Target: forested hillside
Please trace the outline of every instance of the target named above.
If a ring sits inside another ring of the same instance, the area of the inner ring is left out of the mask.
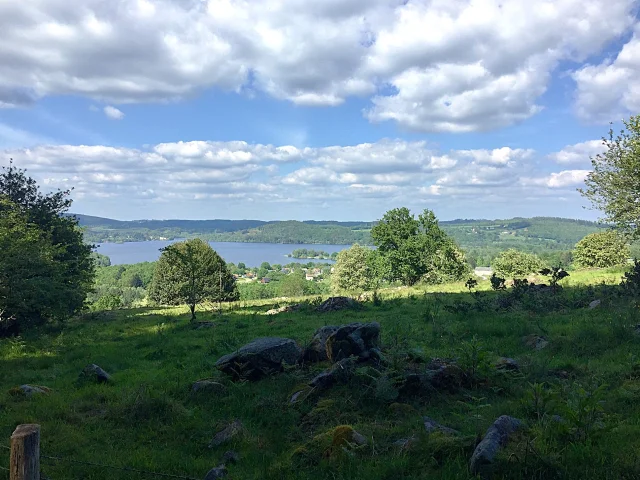
[[[211,241],[280,243],[303,244],[372,244],[370,230],[375,222],[297,221],[222,220],[152,220],[120,221],[82,215],[78,215],[81,224],[85,229],[85,240],[92,243],[137,241],[199,237]],[[540,255],[555,263],[568,260],[567,256],[578,241],[588,234],[601,230],[604,226],[591,221],[544,217],[503,219],[501,220],[482,220],[464,219],[439,222],[445,232],[452,236],[465,251],[472,265],[486,265],[502,251],[512,248]]]

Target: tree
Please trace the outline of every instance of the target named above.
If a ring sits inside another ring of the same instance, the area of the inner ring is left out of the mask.
[[[623,237],[614,230],[606,230],[588,235],[577,243],[573,254],[576,265],[589,268],[605,268],[614,266],[624,264],[631,254],[629,246]]]
[[[492,265],[493,271],[497,274],[509,278],[522,277],[537,272],[543,268],[543,262],[538,256],[513,249],[509,249],[501,253],[497,258],[493,260]]]
[[[455,265],[454,272],[459,268],[460,258],[453,254],[455,244],[439,226],[433,211],[426,210],[416,219],[406,207],[387,211],[382,219],[371,229],[371,235],[383,262],[381,269],[384,276],[392,281],[398,280],[407,285],[412,285],[443,268],[449,268]],[[436,260],[437,255],[442,255],[450,261],[445,262]]]
[[[370,289],[375,284],[374,273],[371,268],[370,259],[372,252],[369,248],[363,247],[356,243],[348,249],[339,252],[331,279],[332,288],[336,291],[362,291]]]
[[[637,239],[640,235],[640,180],[640,114],[623,121],[624,127],[616,137],[611,127],[608,137],[602,137],[605,152],[591,158],[593,171],[588,174],[585,180],[586,189],[578,189],[582,195],[589,199],[595,208],[603,211],[605,215],[604,220],[613,224],[624,232],[630,234]]]
[[[287,297],[293,297],[304,296],[307,292],[309,290],[307,285],[309,283],[305,278],[305,273],[300,269],[298,269],[286,276],[281,281],[280,279],[278,288],[280,295]]]
[[[176,305],[186,303],[191,313],[191,322],[196,320],[196,305],[205,301],[220,302],[238,300],[238,294],[234,277],[228,269],[223,259],[213,250],[209,244],[200,239],[194,239],[173,244],[161,249],[162,253],[156,267],[149,291],[149,299],[161,304]]]
[[[5,241],[14,237],[21,230],[26,236],[23,250],[16,250],[16,244],[3,246],[0,256],[13,258],[6,259],[2,269],[5,285],[5,305],[10,305],[17,324],[36,323],[48,320],[61,320],[79,311],[83,306],[87,295],[92,289],[95,276],[95,263],[91,255],[93,246],[85,244],[76,218],[67,214],[72,202],[69,191],[59,191],[42,195],[35,180],[27,176],[25,170],[19,169],[11,161],[8,167],[3,167],[0,176],[0,196],[3,200],[2,231]],[[24,295],[18,287],[19,279],[10,275],[12,271],[23,271],[32,287],[46,277],[47,286],[39,300],[34,298],[29,301],[18,298]],[[32,249],[35,244],[42,250],[37,256]],[[36,264],[42,269],[38,272],[32,271]],[[15,250],[15,255],[8,254]]]

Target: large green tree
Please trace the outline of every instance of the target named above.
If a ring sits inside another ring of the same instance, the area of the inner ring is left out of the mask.
[[[348,249],[343,250],[338,253],[336,262],[331,278],[331,286],[334,291],[364,291],[373,287],[376,283],[375,273],[372,267],[372,256],[373,252],[370,248],[363,247],[358,244],[355,244]]]
[[[591,159],[593,171],[587,175],[585,180],[586,188],[578,190],[591,201],[594,207],[604,212],[604,220],[613,224],[623,231],[637,238],[640,236],[640,167],[640,114],[623,121],[624,127],[617,136],[611,128],[608,137],[603,137],[604,153],[597,155]]]
[[[25,170],[16,168],[11,161],[8,167],[3,167],[0,173],[0,197],[2,201],[2,223],[0,227],[5,244],[0,250],[4,262],[1,269],[4,294],[5,315],[11,316],[17,329],[24,325],[37,323],[51,319],[63,319],[77,312],[83,307],[86,296],[92,290],[95,273],[95,265],[91,254],[93,246],[85,244],[76,218],[67,214],[72,202],[69,191],[59,191],[47,194],[41,193],[36,181],[27,175]],[[40,294],[36,295],[24,293],[19,286],[21,282],[14,272],[20,272],[31,287]],[[21,231],[25,235],[19,241],[14,239]],[[34,248],[42,253],[36,255]]]
[[[225,262],[209,244],[200,239],[194,239],[172,244],[162,249],[162,253],[157,263],[149,291],[149,298],[157,303],[170,305],[187,304],[190,310],[192,322],[196,319],[195,309],[198,304],[206,301],[215,302],[224,302],[238,299],[238,292],[236,288],[234,277],[227,267]]]
[[[380,255],[382,275],[392,281],[400,280],[404,285],[412,285],[423,279],[428,279],[444,269],[456,276],[456,271],[462,270],[464,259],[454,253],[457,248],[454,242],[439,226],[434,213],[430,210],[426,210],[416,218],[410,212],[407,208],[398,208],[386,212],[382,219],[372,228],[371,235]]]
[[[614,266],[624,264],[631,255],[629,246],[625,239],[614,230],[607,230],[588,235],[578,242],[574,251],[574,260],[577,265],[581,267],[586,267],[605,268]]]

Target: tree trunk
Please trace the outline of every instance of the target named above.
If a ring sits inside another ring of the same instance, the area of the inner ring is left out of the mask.
[[[191,320],[189,321],[193,322],[196,321],[196,317],[195,310],[196,305],[194,304],[189,305],[189,306],[191,313]]]

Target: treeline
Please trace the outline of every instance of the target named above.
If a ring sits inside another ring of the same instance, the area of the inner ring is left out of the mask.
[[[299,259],[326,259],[335,260],[338,254],[338,252],[329,253],[325,251],[302,248],[303,249],[296,249],[291,253],[286,256]]]

